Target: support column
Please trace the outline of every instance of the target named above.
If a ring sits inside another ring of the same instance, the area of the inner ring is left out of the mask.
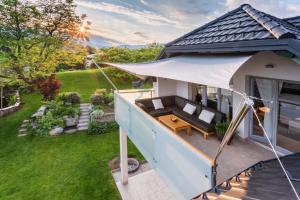
[[[121,127],[119,128],[120,142],[120,160],[121,178],[121,183],[124,185],[128,184],[128,158],[127,141],[127,136],[125,132],[123,131]]]
[[[202,84],[201,89],[202,103],[204,106],[207,106],[207,86],[203,85]]]
[[[217,110],[220,111],[221,111],[222,96],[221,89],[222,88],[218,88],[217,91]]]

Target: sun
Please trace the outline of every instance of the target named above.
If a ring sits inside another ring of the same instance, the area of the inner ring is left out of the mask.
[[[85,31],[85,29],[82,25],[79,29],[79,32],[84,33]]]

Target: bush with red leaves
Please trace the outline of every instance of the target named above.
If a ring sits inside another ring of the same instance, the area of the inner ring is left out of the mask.
[[[61,82],[57,79],[55,74],[51,74],[51,76],[44,80],[38,82],[38,88],[43,96],[44,100],[53,100],[58,92],[61,86]]]

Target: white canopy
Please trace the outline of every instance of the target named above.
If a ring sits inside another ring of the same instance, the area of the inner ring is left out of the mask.
[[[235,73],[251,56],[227,55],[216,55],[212,56],[206,55],[207,56],[200,55],[198,56],[181,56],[158,60],[153,62],[144,63],[126,64],[104,63],[110,65],[138,76],[149,76],[172,79],[177,80],[194,83],[217,87],[219,88],[230,89],[230,83],[232,77]]]

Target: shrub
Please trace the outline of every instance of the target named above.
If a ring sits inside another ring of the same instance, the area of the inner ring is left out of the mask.
[[[92,111],[90,115],[91,121],[97,121],[95,120],[99,119],[105,115],[103,114],[105,114],[103,110],[99,109],[96,110],[93,111],[93,113]]]
[[[61,86],[61,82],[57,79],[55,74],[51,74],[47,79],[39,81],[37,85],[38,85],[38,88],[43,96],[44,99],[46,100],[50,100],[54,99],[54,98]]]
[[[97,106],[101,104],[102,102],[102,96],[99,94],[95,94],[91,96],[90,99],[92,105]]]
[[[76,104],[80,103],[80,97],[79,93],[75,92],[62,92],[64,93],[59,93],[58,98],[57,96],[57,100],[62,101],[65,103],[69,103]]]
[[[216,134],[221,136],[225,134],[228,128],[229,124],[226,122],[217,122],[215,126]]]
[[[114,94],[110,92],[109,94],[108,92],[104,94],[103,102],[105,105],[109,105],[110,103],[114,101]]]
[[[117,123],[113,122],[110,122],[98,123],[94,121],[91,121],[89,124],[88,130],[88,134],[99,134],[108,133],[112,131],[117,129],[118,127]]]
[[[64,125],[64,119],[60,117],[54,116],[52,112],[48,112],[42,117],[37,119],[36,124],[35,134],[36,133],[40,135],[44,135],[48,134],[48,132],[57,126],[62,127],[63,129]]]
[[[61,101],[51,101],[47,103],[48,111],[49,112],[50,112],[56,117],[62,117],[66,116],[71,117],[75,117],[75,116],[80,114],[80,110],[79,106],[75,105],[63,105],[65,104]]]
[[[107,90],[105,89],[97,89],[94,94],[90,97],[90,100],[93,105],[100,105],[102,104],[107,105],[112,104],[110,103],[114,101],[114,94],[111,92],[107,92]]]
[[[96,89],[95,91],[95,94],[102,94],[106,93],[106,89],[102,89],[104,88],[100,89]]]

